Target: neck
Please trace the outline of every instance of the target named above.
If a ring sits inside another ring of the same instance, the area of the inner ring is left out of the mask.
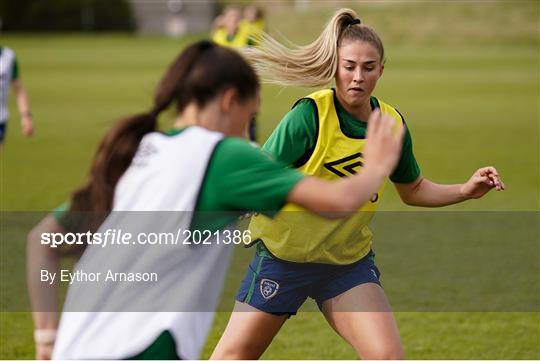
[[[192,125],[197,125],[208,129],[214,131],[223,131],[220,127],[221,123],[219,120],[219,117],[214,116],[214,110],[212,106],[207,106],[203,109],[198,108],[195,104],[189,104],[178,116],[173,125],[176,128],[181,128],[186,127]]]
[[[340,103],[345,110],[350,114],[357,119],[362,120],[367,122],[370,115],[372,111],[371,106],[370,97],[361,103],[356,105],[349,105],[341,98],[336,91],[336,95]]]
[[[196,125],[197,123],[196,118],[197,120],[197,114],[198,112],[195,106],[188,105],[177,117],[173,125],[174,128],[183,128],[192,125]]]

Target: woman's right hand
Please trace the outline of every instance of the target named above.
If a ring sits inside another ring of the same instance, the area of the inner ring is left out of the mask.
[[[52,356],[52,353],[54,344],[53,343],[47,344],[43,344],[37,343],[35,344],[36,354],[36,360],[50,360]]]
[[[379,109],[375,109],[370,116],[368,120],[368,124],[365,148],[364,149],[364,159],[365,161],[364,168],[368,169],[372,169],[385,176],[389,176],[394,169],[398,161],[401,154],[403,138],[405,131],[405,126],[402,126],[398,132],[393,131],[396,120],[388,114],[383,114]]]

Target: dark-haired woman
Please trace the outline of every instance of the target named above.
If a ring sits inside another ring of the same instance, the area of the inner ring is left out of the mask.
[[[89,230],[98,234],[115,229],[129,229],[133,235],[152,232],[173,233],[181,230],[218,232],[234,221],[238,212],[255,211],[270,215],[276,212],[288,201],[310,210],[331,217],[348,215],[367,201],[395,166],[401,145],[402,133],[394,131],[392,118],[375,111],[372,115],[365,155],[365,171],[356,176],[332,182],[304,176],[295,170],[285,169],[242,138],[249,120],[255,116],[259,105],[259,84],[253,69],[234,51],[206,42],[199,42],[187,47],[172,64],[158,86],[151,111],[122,121],[113,127],[104,138],[94,159],[88,183],[75,193],[65,217],[68,225],[81,232]],[[66,359],[177,358],[198,358],[210,326],[223,282],[231,248],[218,244],[215,232],[207,245],[168,244],[161,246],[134,244],[108,246],[89,244],[74,271],[89,274],[111,271],[126,274],[147,271],[157,273],[157,281],[130,284],[110,282],[75,282],[70,285],[54,347],[54,358]],[[156,117],[173,103],[178,111],[177,129],[165,134],[156,131]],[[39,327],[45,317],[55,317],[50,312],[36,313],[37,335],[47,338]],[[33,310],[48,311],[40,308],[39,301],[33,297]]]

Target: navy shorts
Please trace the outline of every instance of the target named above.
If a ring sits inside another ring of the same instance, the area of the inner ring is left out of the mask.
[[[323,302],[339,295],[361,284],[368,283],[374,283],[380,285],[380,273],[374,262],[374,256],[372,252],[360,260],[350,265],[335,265],[308,263],[295,263],[283,261],[269,255],[267,251],[261,251],[259,246],[255,256],[251,263],[237,295],[237,301],[246,303],[262,311],[276,315],[294,315],[306,300],[309,297],[313,298],[321,311]]]
[[[7,123],[0,123],[0,144],[2,144],[4,140],[7,128]]]

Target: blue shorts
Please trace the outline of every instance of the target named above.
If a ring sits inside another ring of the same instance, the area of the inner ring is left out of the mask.
[[[4,140],[7,128],[7,123],[0,123],[0,144],[2,144]]]
[[[374,256],[372,252],[360,260],[350,265],[334,265],[310,263],[295,263],[283,261],[269,255],[267,250],[260,251],[262,247],[259,247],[250,265],[236,298],[237,301],[246,303],[262,311],[276,315],[294,315],[309,296],[313,298],[321,311],[323,302],[339,295],[361,284],[368,283],[374,283],[380,285],[380,273],[374,262]]]

